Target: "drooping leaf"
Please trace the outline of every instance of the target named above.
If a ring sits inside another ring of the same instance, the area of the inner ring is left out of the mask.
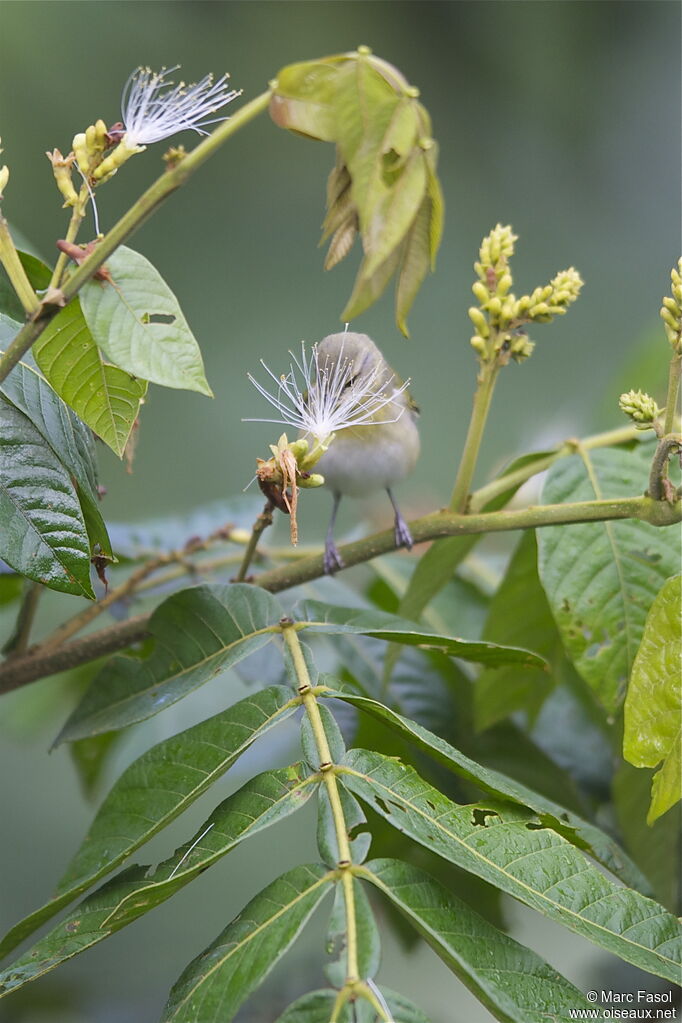
[[[370,277],[406,237],[413,224],[424,199],[427,177],[423,153],[418,147],[410,155],[397,173],[397,177],[386,194],[376,206],[372,213],[363,236],[366,259],[364,273]]]
[[[510,562],[503,580],[491,603],[483,635],[484,639],[505,644],[511,643],[532,649],[543,655],[550,664],[564,652],[553,617],[537,575],[537,548],[534,531],[530,530],[524,533]],[[536,669],[507,666],[499,668],[488,668],[479,675],[474,688],[474,705],[477,728],[483,730],[518,709],[527,709],[531,714],[537,710],[552,688],[553,680],[550,674]]]
[[[457,806],[427,783],[411,768],[391,758],[363,750],[351,750],[342,769],[343,783],[397,828],[437,854],[479,876],[543,914],[638,967],[676,982],[682,962],[682,928],[678,920],[649,898],[612,882],[572,845],[533,814],[507,803],[485,802],[472,806]]]
[[[97,476],[96,455],[90,430],[56,393],[41,374],[25,362],[20,362],[0,385],[0,390],[11,403],[28,417],[52,449],[61,463],[74,478],[93,549],[97,545],[98,553],[111,558],[111,546],[105,525],[100,512],[97,488]]]
[[[332,989],[321,989],[306,994],[292,1003],[278,1019],[275,1023],[330,1023],[338,992]],[[405,997],[382,986],[379,991],[388,1008],[395,1023],[431,1023],[423,1012]],[[371,1004],[363,999],[357,999],[354,1003],[347,1002],[336,1019],[338,1023],[379,1023],[380,1018]]]
[[[0,557],[16,571],[52,589],[83,596],[94,597],[90,580],[90,543],[80,503],[69,472],[62,464],[31,420],[5,399],[0,397]]]
[[[374,978],[379,969],[381,961],[381,941],[372,909],[363,886],[354,878],[352,882],[356,933],[356,950],[359,976],[365,979]],[[325,966],[325,972],[329,982],[340,989],[343,985],[348,974],[347,965],[347,935],[345,889],[340,883],[336,885],[334,903],[327,930],[327,952],[334,960]]]
[[[515,663],[541,667],[545,664],[543,658],[530,651],[515,647],[504,647],[496,644],[483,642],[471,642],[455,637],[441,636],[402,618],[374,610],[362,610],[330,606],[317,601],[307,601],[303,607],[307,620],[301,624],[305,628],[329,634],[341,633],[362,634],[385,640],[443,652],[456,657],[485,664],[502,664]]]
[[[288,688],[270,687],[235,704],[221,713],[153,747],[127,768],[115,784],[100,808],[87,835],[64,875],[52,900],[13,927],[0,945],[0,955],[5,955],[35,929],[106,874],[112,871],[132,852],[177,816],[222,775],[255,740],[295,711],[297,704]]]
[[[390,899],[450,968],[489,1010],[496,1019],[516,1023],[545,1023],[549,1020],[567,1020],[571,1009],[579,1011],[590,1008],[583,994],[535,953],[498,930],[420,868],[392,859],[373,860],[363,868],[360,875],[372,883]]]
[[[381,265],[370,276],[364,272],[364,261],[361,263],[351,295],[341,314],[341,319],[349,322],[368,309],[383,293],[387,285],[400,263],[401,255],[401,249],[395,249]]]
[[[0,314],[5,316],[22,325],[25,318],[25,311],[3,267],[0,265]],[[45,290],[49,285],[52,273],[51,269],[37,257],[27,252],[17,249],[19,259],[33,288],[39,290]],[[0,325],[0,337],[3,329]]]
[[[82,312],[80,301],[76,297],[53,318],[33,346],[33,352],[39,367],[54,390],[103,441],[120,457],[125,449],[147,388],[146,382],[107,362],[96,345]]]
[[[682,798],[682,687],[680,683],[680,666],[682,662],[682,616],[681,597],[682,575],[667,580],[653,602],[647,618],[640,646],[635,658],[624,710],[624,733],[623,756],[636,767],[656,767],[663,764],[653,778],[651,804],[647,820],[650,825]]]
[[[191,587],[174,594],[157,607],[150,620],[149,631],[155,642],[151,654],[142,660],[118,655],[106,663],[58,736],[56,744],[119,728],[154,715],[268,642],[277,631],[276,624],[282,616],[281,607],[269,593],[246,584]]]
[[[641,873],[612,839],[593,824],[509,777],[482,765],[466,756],[446,741],[415,722],[408,720],[384,705],[346,689],[335,688],[321,694],[348,702],[383,722],[449,769],[497,799],[510,800],[535,812],[545,825],[555,830],[573,844],[584,850],[613,873],[629,884],[647,889],[647,884]],[[332,676],[322,676],[321,681],[334,683]]]
[[[313,777],[304,778],[301,772],[302,764],[267,772],[253,780],[218,806],[193,840],[180,847],[172,856],[156,867],[145,865],[133,866],[125,870],[88,897],[49,933],[0,974],[0,996],[13,991],[108,937],[163,902],[243,841],[294,812],[307,801],[318,783]]]
[[[289,65],[278,72],[270,103],[270,115],[277,126],[323,141],[334,141],[336,134],[336,116],[334,101],[339,68],[343,62],[343,57],[330,57],[320,61],[310,61]]]
[[[433,203],[427,195],[422,201],[406,235],[402,252],[396,290],[396,322],[404,336],[409,337],[409,331],[407,325],[407,316],[423,282],[432,266],[431,247],[431,228],[433,216]]]
[[[620,706],[651,603],[666,579],[680,569],[680,530],[659,528],[638,520],[617,520],[546,528],[538,531],[539,573],[568,655],[601,704],[612,714]],[[651,451],[646,444],[633,451],[610,449],[589,451],[557,461],[550,471],[543,490],[543,503],[557,503],[614,498],[640,493],[646,489]]]
[[[121,245],[106,262],[113,281],[89,281],[80,292],[83,314],[95,342],[117,366],[134,376],[168,387],[193,390],[212,397],[212,392],[206,380],[200,349],[171,290],[154,267],[143,255]]]
[[[240,914],[202,954],[190,963],[172,989],[162,1017],[162,1023],[228,1023],[248,996],[261,982],[294,941],[307,921],[334,883],[333,876],[320,864],[297,866],[281,876],[251,900]]]

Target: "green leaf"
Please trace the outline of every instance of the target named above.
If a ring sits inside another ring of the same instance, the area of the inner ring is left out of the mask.
[[[617,710],[624,698],[627,681],[642,635],[647,613],[664,580],[680,569],[680,530],[669,531],[634,519],[545,528],[538,531],[539,573],[569,657],[598,700],[610,714]],[[586,452],[557,461],[550,471],[542,494],[544,503],[576,502],[642,493],[646,489],[651,451],[647,444],[633,451],[611,449]]]
[[[340,784],[337,786],[349,840],[352,862],[356,864],[362,863],[365,859],[371,843],[371,836],[364,827],[367,823],[366,817],[362,808],[353,795]],[[317,828],[317,840],[319,853],[324,862],[332,869],[336,868],[341,857],[337,838],[336,829],[327,789],[323,785],[319,791],[319,808]]]
[[[262,981],[296,938],[333,883],[333,877],[321,864],[297,866],[281,876],[254,898],[204,953],[190,963],[172,989],[162,1017],[162,1023],[228,1023],[248,996]]]
[[[627,849],[651,883],[654,895],[666,908],[677,915],[682,912],[681,881],[679,866],[682,861],[682,806],[678,804],[674,810],[648,825],[646,820],[650,802],[652,771],[635,767],[623,762],[614,776],[612,789],[614,807],[618,823]]]
[[[52,900],[16,925],[0,944],[0,956],[4,956],[30,933],[106,874],[116,868],[127,856],[181,813],[236,761],[239,756],[260,736],[292,714],[297,706],[290,689],[283,687],[270,687],[237,703],[223,712],[153,747],[127,768],[115,784],[100,808],[87,835],[64,875]]]
[[[570,1009],[589,1010],[589,1004],[580,991],[532,951],[498,930],[421,869],[392,859],[370,861],[362,870],[361,876],[376,886],[397,907],[450,968],[498,1020],[516,1023],[545,1023],[549,1020],[569,1020]]]
[[[159,905],[246,839],[287,816],[303,805],[314,791],[318,783],[314,777],[303,778],[301,764],[263,773],[218,806],[193,840],[180,847],[172,856],[156,867],[143,865],[128,868],[88,897],[49,933],[0,974],[0,995],[13,991],[101,941]]]
[[[625,759],[637,767],[661,767],[653,779],[651,804],[647,820],[650,825],[682,798],[682,690],[680,686],[680,665],[682,658],[682,609],[680,600],[682,575],[667,580],[655,599],[647,618],[640,646],[635,659],[624,709],[624,735],[623,754]]]
[[[374,978],[379,969],[381,960],[381,946],[380,937],[371,907],[363,886],[357,879],[352,880],[355,915],[358,972],[360,977],[364,979]],[[345,888],[340,884],[336,885],[334,903],[327,931],[327,953],[335,959],[325,966],[325,973],[329,982],[337,988],[343,987],[347,973],[347,940]]]
[[[233,584],[224,586],[199,586],[186,589],[174,594],[157,607],[150,620],[149,631],[155,642],[151,654],[142,660],[118,655],[106,663],[56,739],[55,744],[119,728],[154,715],[270,641],[276,632],[282,609],[270,594],[247,584]]]
[[[341,57],[329,57],[324,60],[303,62],[286,66],[277,73],[270,105],[270,114],[274,122],[279,126],[322,141],[334,141],[336,136],[336,117],[334,102],[339,67],[345,59]]]
[[[332,989],[321,989],[306,994],[292,1003],[278,1019],[275,1023],[330,1023],[338,992]],[[394,1023],[431,1023],[422,1011],[402,995],[383,987],[379,991],[387,1005]],[[335,1020],[339,1023],[378,1023],[380,1018],[368,1002],[359,997],[354,1003],[347,1002]]]
[[[381,265],[370,276],[365,273],[365,260],[361,263],[351,295],[341,315],[341,319],[349,321],[357,317],[372,305],[383,293],[391,277],[399,265],[401,257],[401,249],[395,249]]]
[[[25,319],[25,312],[3,267],[0,266],[0,312],[22,326]],[[49,285],[52,274],[51,269],[38,258],[24,251],[17,249],[18,256],[33,288],[39,290],[45,290]]]
[[[382,704],[347,690],[332,689],[323,693],[325,697],[338,698],[355,706],[386,724],[392,729],[449,769],[497,799],[510,800],[535,812],[545,825],[555,830],[573,844],[586,851],[595,859],[628,884],[647,887],[645,879],[615,842],[598,828],[571,811],[559,805],[506,775],[477,763],[441,738],[415,722],[408,720]],[[323,676],[321,681],[335,681],[328,676]]]
[[[409,337],[409,331],[407,325],[407,316],[424,280],[432,266],[431,241],[431,228],[433,216],[433,204],[428,195],[423,199],[406,235],[404,246],[401,253],[401,259],[396,288],[396,322],[404,336]]]
[[[543,658],[530,651],[514,647],[504,647],[497,644],[482,642],[471,642],[458,638],[439,635],[404,619],[379,611],[337,607],[314,601],[305,601],[304,612],[308,621],[299,623],[302,627],[333,635],[345,633],[366,635],[385,640],[442,652],[466,660],[486,664],[505,664],[514,663],[541,668],[545,663]]]
[[[61,463],[31,420],[5,399],[0,400],[0,557],[16,571],[52,589],[83,596],[94,597],[90,580],[90,543],[81,507],[69,472]]]
[[[212,397],[212,392],[206,380],[200,349],[185,319],[175,296],[153,265],[142,255],[122,245],[108,258],[107,266],[114,283],[89,281],[80,292],[83,314],[96,343],[116,365],[134,376],[168,387],[193,390]]]
[[[440,856],[481,877],[536,910],[640,968],[677,982],[682,958],[682,928],[677,919],[652,900],[612,882],[581,853],[537,817],[509,804],[482,803],[474,806],[458,806],[422,780],[415,771],[396,760],[364,750],[350,750],[341,771],[344,783],[394,826]]]
[[[97,485],[96,455],[91,431],[55,392],[39,372],[25,362],[20,362],[0,385],[0,389],[12,404],[27,416],[50,446],[62,464],[74,478],[92,547],[99,546],[98,553],[111,558],[111,546],[105,525],[100,512]]]
[[[78,415],[118,456],[122,456],[147,389],[146,382],[105,361],[94,341],[83,315],[79,299],[75,298],[52,319],[32,348],[39,367],[54,390]]]
[[[386,194],[372,211],[363,234],[363,240],[366,257],[364,268],[364,275],[371,276],[374,272],[402,242],[414,222],[425,195],[427,176],[423,153],[418,147],[410,155]]]
[[[503,580],[491,603],[488,618],[483,634],[484,639],[505,644],[511,643],[533,649],[547,659],[550,664],[564,652],[551,611],[537,574],[537,548],[534,530],[529,530],[524,533],[510,562]],[[483,730],[519,709],[526,709],[532,714],[537,711],[552,688],[553,680],[549,673],[536,670],[509,666],[498,668],[487,668],[477,679],[474,689],[475,720],[478,729]]]
[[[288,767],[267,771],[253,778],[216,808],[192,840],[184,844],[168,859],[154,868],[147,868],[144,880],[131,891],[123,895],[106,920],[106,926],[114,925],[123,926],[167,899],[246,839],[289,816],[305,805],[319,787],[319,778],[309,774],[301,762]]]

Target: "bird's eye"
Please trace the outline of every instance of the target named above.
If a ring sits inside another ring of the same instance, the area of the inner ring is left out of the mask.
[[[354,375],[356,376],[351,376],[345,384],[343,389],[347,389],[353,386],[353,385],[356,381],[358,379],[358,375]]]

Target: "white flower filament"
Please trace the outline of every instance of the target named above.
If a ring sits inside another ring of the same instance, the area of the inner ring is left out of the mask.
[[[183,82],[176,84],[166,80],[166,76],[178,69],[178,65],[155,73],[149,68],[139,68],[131,74],[123,89],[122,102],[122,119],[125,126],[127,142],[130,147],[142,146],[163,140],[182,130],[192,130],[203,135],[207,134],[205,126],[225,119],[224,117],[210,118],[209,116],[240,95],[240,91],[230,89],[228,84],[229,76],[225,75],[216,80],[209,73],[200,82],[187,85]]]
[[[313,345],[311,355],[307,358],[303,342],[300,360],[290,351],[294,363],[286,375],[276,376],[261,359],[261,364],[278,388],[274,394],[248,373],[248,378],[258,391],[279,413],[278,418],[248,419],[244,421],[268,422],[293,426],[323,445],[328,442],[332,434],[340,430],[363,425],[377,425],[396,422],[405,409],[392,403],[409,386],[409,380],[399,387],[387,389],[392,380],[382,380],[384,370],[381,364],[375,364],[369,372],[353,374],[353,365],[347,360],[343,360],[342,351],[337,361],[320,363],[317,345]],[[397,412],[393,417],[377,419],[377,413],[391,404]],[[303,380],[303,387],[298,385],[297,370]]]

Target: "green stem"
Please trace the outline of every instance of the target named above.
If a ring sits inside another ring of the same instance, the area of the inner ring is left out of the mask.
[[[78,204],[73,208],[65,239],[69,243],[74,243],[85,215],[85,209],[84,202],[86,202],[89,194],[86,187],[83,185],[79,199]],[[58,288],[69,258],[65,252],[60,251],[50,282],[49,288]]]
[[[675,413],[676,413],[682,363],[682,351],[674,351],[670,363],[664,425],[663,426],[663,435],[667,435],[672,433],[674,426]]]
[[[319,759],[319,768],[325,784],[331,808],[337,842],[339,858],[337,865],[343,890],[346,921],[346,985],[353,985],[359,980],[357,928],[352,869],[352,858],[347,826],[341,801],[335,769],[318,704],[311,682],[302,647],[294,623],[283,621],[281,626],[284,640],[290,655],[298,683],[298,691],[310,723]]]
[[[449,536],[518,530],[573,523],[607,521],[617,519],[636,519],[660,527],[674,525],[682,521],[682,500],[672,504],[645,496],[610,500],[601,500],[539,506],[516,510],[460,515],[450,512],[439,512],[411,521],[409,526],[416,543]],[[0,666],[0,693],[23,685],[42,677],[86,662],[127,646],[145,636],[150,618],[149,613],[117,624],[44,656],[34,657],[29,653],[24,657],[13,659]],[[281,592],[324,575],[322,555],[311,555],[298,561],[261,573],[256,579],[256,584],[272,593]],[[339,549],[346,567],[366,562],[379,555],[395,550],[395,537],[392,528],[343,546]]]
[[[467,509],[468,500],[486,422],[500,365],[496,360],[482,363],[479,373],[477,387],[474,395],[473,408],[463,452],[452,493],[449,506],[451,511],[464,513]]]
[[[265,529],[272,525],[273,519],[274,504],[269,500],[266,503],[262,513],[258,516],[252,528],[252,533],[244,553],[240,568],[236,576],[234,581],[241,582],[245,580],[252,560],[256,552],[257,546],[260,538]]]
[[[21,262],[17,251],[12,239],[6,219],[0,214],[0,261],[3,265],[12,286],[27,316],[31,316],[39,309],[40,302],[32,287]]]
[[[235,133],[267,108],[271,94],[269,90],[247,104],[228,120],[219,125],[212,134],[205,139],[175,166],[160,176],[133,205],[104,237],[68,279],[61,288],[64,304],[68,303],[120,245],[143,224],[159,205],[177,189]],[[38,308],[41,315],[24,326],[0,360],[0,383],[29,349],[61,307],[53,304],[45,304]]]
[[[567,439],[554,451],[494,480],[475,491],[471,496],[469,507],[471,512],[481,510],[491,501],[511,488],[516,488],[534,476],[548,469],[560,458],[575,453],[580,445],[586,449],[620,445],[637,439],[640,435],[634,426],[625,426],[588,437],[582,440]]]

